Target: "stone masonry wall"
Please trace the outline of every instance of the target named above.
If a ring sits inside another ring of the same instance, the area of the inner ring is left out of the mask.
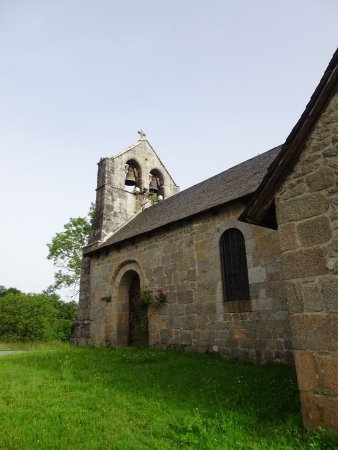
[[[277,216],[283,264],[292,328],[298,379],[302,402],[305,425],[330,427],[338,433],[338,207],[338,124],[337,95],[335,95],[310,136],[300,159],[291,175],[286,180],[276,199]]]
[[[205,213],[188,221],[157,231],[151,236],[143,237],[91,258],[90,283],[90,343],[96,345],[123,345],[123,340],[119,334],[119,330],[128,313],[128,306],[121,289],[125,275],[131,269],[139,273],[142,289],[163,287],[167,295],[167,303],[157,308],[149,307],[149,344],[155,347],[167,347],[182,346],[190,350],[218,352],[228,357],[236,357],[259,361],[292,361],[290,333],[284,285],[281,274],[281,265],[278,232],[242,223],[236,220],[245,205],[238,202],[217,211]],[[239,228],[245,237],[251,297],[249,301],[223,302],[219,242],[222,232],[231,227]],[[74,343],[85,342],[78,337]]]
[[[179,192],[179,189],[151,146],[146,140],[139,140],[136,144],[131,146],[120,154],[109,158],[102,158],[98,164],[95,214],[91,236],[89,240],[89,245],[104,241],[108,238],[143,208],[151,205],[151,201],[141,195],[136,195],[126,189],[125,182],[125,164],[130,160],[136,161],[142,172],[141,180],[142,187],[149,188],[149,172],[154,169],[158,170],[163,176],[165,198],[169,197]]]

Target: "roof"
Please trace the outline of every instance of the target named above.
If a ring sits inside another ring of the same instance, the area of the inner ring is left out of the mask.
[[[337,91],[338,77],[338,48],[332,58],[319,84],[313,94],[301,117],[282,146],[282,150],[263,178],[256,192],[239,218],[239,220],[246,222],[273,228],[277,228],[277,224],[275,220],[275,216],[271,214],[271,208],[274,202],[275,195],[287,176],[293,169],[305,147],[305,142],[323,111],[327,105],[331,97]]]
[[[155,205],[144,210],[115,233],[108,239],[95,248],[87,248],[84,254],[90,254],[118,243],[152,231],[167,225],[187,218],[205,211],[251,194],[256,190],[270,165],[278,155],[282,147],[279,146],[248,160],[221,173],[178,193]]]

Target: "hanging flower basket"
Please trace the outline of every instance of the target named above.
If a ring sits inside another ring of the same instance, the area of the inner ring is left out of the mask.
[[[141,304],[149,306],[149,305],[154,306],[158,306],[166,302],[166,295],[164,292],[163,288],[158,288],[154,291],[151,289],[147,288],[141,292],[141,298],[140,296]]]

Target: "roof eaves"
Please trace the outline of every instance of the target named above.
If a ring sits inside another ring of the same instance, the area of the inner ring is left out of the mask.
[[[240,199],[246,199],[250,198],[251,193],[249,193],[230,200],[222,203],[216,204],[204,209],[189,215],[185,216],[172,220],[167,221],[159,226],[155,226],[146,230],[132,235],[124,238],[119,239],[115,241],[107,242],[101,242],[99,246],[85,247],[83,252],[84,256],[89,256],[95,253],[99,253],[101,251],[105,251],[115,246],[120,245],[124,242],[130,241],[144,236],[155,231],[161,230],[174,225],[182,222],[191,220],[193,218],[210,211],[215,210],[221,207],[237,201]],[[132,222],[136,218],[134,217],[128,223]]]

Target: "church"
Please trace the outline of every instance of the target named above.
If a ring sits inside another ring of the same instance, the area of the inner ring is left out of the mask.
[[[117,347],[143,345],[158,348],[180,348],[200,352],[214,352],[226,357],[262,362],[295,362],[305,425],[323,425],[338,432],[338,184],[338,129],[337,118],[338,52],[336,51],[305,110],[283,145],[272,149],[185,190],[181,191],[142,131],[138,141],[117,155],[101,159],[98,165],[95,216],[91,235],[83,257],[78,318],[71,339],[73,344]]]

